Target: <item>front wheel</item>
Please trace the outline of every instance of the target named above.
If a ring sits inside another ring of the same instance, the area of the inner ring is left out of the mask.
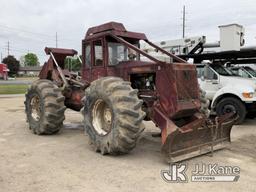
[[[142,122],[145,116],[145,114],[141,108],[143,102],[137,98],[137,90],[132,89],[129,82],[126,82],[119,78],[113,77],[104,77],[91,83],[90,87],[86,89],[84,100],[84,110],[85,128],[96,151],[105,154],[118,154],[127,153],[134,148],[139,137],[144,128]]]
[[[228,98],[224,98],[219,101],[216,106],[216,112],[218,116],[224,115],[224,114],[232,112],[236,113],[239,116],[235,123],[236,124],[241,124],[244,120],[247,112],[245,106],[239,99],[232,97],[226,97]]]

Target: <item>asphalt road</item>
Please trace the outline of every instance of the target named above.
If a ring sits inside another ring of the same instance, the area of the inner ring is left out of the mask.
[[[160,150],[160,139],[150,137],[151,132],[159,130],[150,122],[146,122],[146,129],[136,147],[130,154],[118,156],[103,156],[98,153],[94,152],[89,144],[88,136],[84,134],[81,114],[68,110],[66,114],[65,126],[61,133],[51,136],[37,136],[32,134],[27,126],[24,111],[24,96],[18,96],[14,97],[1,97],[0,100],[0,172],[0,192],[68,192],[72,191],[76,192],[105,191],[117,192],[124,191],[169,191],[182,191],[213,192],[229,191],[236,192],[241,191],[252,192],[256,190],[256,120],[248,120],[242,125],[233,127],[231,136],[232,144],[228,149],[218,151],[214,153],[213,157],[206,155],[188,160],[183,162],[188,166],[187,174],[188,178],[188,183],[168,183],[163,180],[161,176],[161,170],[168,170],[169,165],[163,161]],[[196,164],[216,164],[224,166],[238,166],[240,169],[240,179],[236,182],[209,182],[205,183],[197,182],[191,182],[191,173]]]
[[[0,85],[28,85],[32,83],[34,81],[32,80],[11,80],[3,81],[5,80],[0,80]]]

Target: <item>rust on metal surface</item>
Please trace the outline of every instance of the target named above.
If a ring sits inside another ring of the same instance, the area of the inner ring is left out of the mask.
[[[54,55],[60,55],[69,56],[73,56],[77,54],[77,51],[73,49],[56,48],[54,48],[46,47],[45,49],[45,53],[48,55],[49,55],[51,51]]]
[[[212,122],[199,112],[201,106],[199,92],[199,88],[195,66],[172,54],[162,49],[148,40],[145,34],[141,33],[127,31],[122,23],[110,22],[105,24],[89,28],[82,42],[82,66],[81,70],[82,78],[79,83],[75,76],[68,71],[64,71],[64,61],[67,56],[72,56],[78,53],[74,49],[68,49],[46,48],[45,51],[48,54],[52,53],[56,58],[70,86],[62,92],[65,97],[65,103],[67,107],[79,111],[82,107],[82,99],[84,95],[84,91],[93,81],[106,76],[115,76],[131,82],[131,87],[138,90],[138,97],[143,100],[143,109],[147,114],[147,118],[152,121],[161,129],[162,145],[162,151],[169,162],[173,162],[189,158],[210,152],[230,142],[230,131],[232,127],[234,118],[230,115],[218,118]],[[51,56],[48,61],[43,67],[39,77],[42,79],[49,79],[55,82],[59,87],[63,83],[53,62],[53,58]],[[164,62],[140,49],[139,44],[142,40],[165,55],[170,58],[171,63]],[[110,63],[111,48],[109,47],[111,43],[120,46],[123,52],[111,59],[117,63]],[[129,57],[125,54],[130,51],[134,53],[134,57]],[[142,55],[150,61],[140,61]],[[123,59],[119,60],[122,55]]]
[[[135,39],[140,40],[147,40],[146,34],[127,31],[122,23],[113,22],[109,22],[98,26],[92,27],[88,29],[86,34],[85,39],[88,40],[95,38],[99,38],[99,36],[109,35],[112,34],[116,36],[122,37]]]

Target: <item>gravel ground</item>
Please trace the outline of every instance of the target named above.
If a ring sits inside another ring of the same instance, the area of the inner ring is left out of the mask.
[[[222,150],[215,152],[213,157],[206,155],[183,162],[188,165],[187,175],[190,179],[192,169],[196,163],[218,163],[219,165],[234,166],[239,166],[241,170],[239,181],[230,183],[226,182],[221,182],[197,183],[193,182],[183,183],[167,183],[162,179],[160,174],[161,170],[167,170],[169,165],[164,162],[160,152],[160,139],[149,137],[151,131],[158,131],[151,122],[146,122],[146,130],[143,135],[136,148],[129,155],[115,156],[103,156],[94,152],[88,142],[88,136],[83,132],[82,119],[81,114],[68,110],[66,112],[65,126],[61,133],[53,136],[39,136],[33,135],[27,127],[24,111],[24,96],[17,96],[10,97],[0,97],[0,119],[1,123],[0,130],[0,192],[63,192],[72,191],[76,192],[103,191],[185,191],[219,191],[256,191],[256,120],[247,120],[242,126],[235,126],[232,130],[232,144],[229,149]]]

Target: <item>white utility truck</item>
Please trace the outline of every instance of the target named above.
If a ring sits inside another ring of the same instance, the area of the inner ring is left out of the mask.
[[[256,83],[255,79],[243,78],[239,76],[234,75],[231,71],[221,65],[215,64],[198,64],[197,67],[198,80],[201,88],[206,92],[206,96],[210,101],[211,111],[216,113],[218,115],[224,114],[231,111],[238,112],[239,118],[237,121],[237,125],[243,122],[245,117],[247,114],[252,117],[255,116],[256,110]]]
[[[201,63],[201,64],[197,64],[198,80],[202,90],[206,91],[206,96],[210,101],[210,105],[211,113],[219,115],[232,111],[239,113],[239,119],[237,120],[237,124],[242,123],[246,116],[252,117],[256,117],[256,80],[252,78],[246,78],[240,77],[232,72],[232,71],[224,67],[224,64],[220,65],[215,63],[226,62],[233,58],[245,57],[245,51],[251,51],[250,47],[243,47],[245,42],[244,39],[244,27],[238,24],[231,24],[229,25],[225,25],[219,26],[220,32],[220,41],[213,43],[206,43],[206,37],[204,36],[193,37],[176,40],[169,40],[155,43],[162,48],[194,63]],[[167,61],[162,54],[147,46],[142,44],[141,46],[143,50],[155,56],[160,60]],[[210,64],[202,64],[205,61],[212,63]]]

